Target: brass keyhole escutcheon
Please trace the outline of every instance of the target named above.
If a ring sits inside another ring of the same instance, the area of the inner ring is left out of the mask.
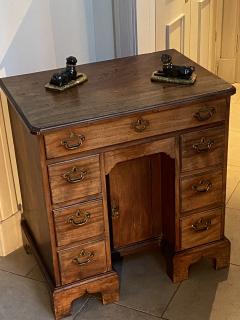
[[[142,132],[146,130],[149,126],[150,125],[149,121],[144,119],[140,117],[138,120],[132,123],[132,128],[137,132]]]
[[[119,216],[119,204],[117,200],[112,200],[111,205],[111,217],[114,218],[118,218]]]

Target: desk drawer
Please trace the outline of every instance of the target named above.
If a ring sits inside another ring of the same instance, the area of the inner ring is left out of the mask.
[[[159,111],[149,113],[139,114],[139,116],[132,116],[126,117],[116,120],[102,122],[96,124],[62,130],[45,135],[45,141],[47,158],[54,158],[111,145],[125,142],[184,129],[224,120],[226,109],[226,101],[222,99],[220,100],[180,107],[171,110]]]
[[[96,243],[79,246],[71,249],[59,252],[59,259],[61,275],[62,283],[63,285],[105,272],[107,271],[106,258],[105,241],[101,241]]]
[[[54,213],[55,229],[56,229],[57,245],[62,246],[68,245],[72,243],[88,239],[88,238],[100,236],[104,234],[103,209],[102,204],[102,200],[98,201],[93,201],[85,203],[80,205],[74,206],[60,210],[56,210]]]
[[[188,133],[181,136],[181,159],[182,171],[188,171],[196,169],[200,169],[205,167],[214,166],[223,163],[224,159],[225,145],[225,129],[222,125],[221,127],[219,127]]]
[[[209,211],[206,211],[202,213],[192,215],[181,219],[181,249],[183,250],[210,242],[220,240],[221,236],[221,228],[222,212],[222,208]]]
[[[216,203],[220,204],[223,203],[223,177],[222,171],[221,169],[211,172],[204,173],[194,176],[181,178],[181,211],[184,212],[192,210],[211,205]]]
[[[99,155],[78,159],[80,160],[69,161],[51,165],[48,166],[49,174],[50,187],[52,196],[52,201],[54,204],[72,200],[91,195],[97,194],[101,192],[100,170],[99,163]]]

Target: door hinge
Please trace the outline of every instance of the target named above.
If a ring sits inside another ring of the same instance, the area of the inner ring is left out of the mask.
[[[20,203],[17,205],[18,211],[22,211],[22,204]]]

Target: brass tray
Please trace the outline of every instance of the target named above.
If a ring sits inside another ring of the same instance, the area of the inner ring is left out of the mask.
[[[82,73],[77,73],[77,79],[75,80],[70,81],[68,84],[61,87],[47,83],[45,86],[46,89],[56,91],[65,91],[65,90],[81,84],[87,81],[88,79],[86,74]]]
[[[185,79],[177,78],[166,77],[160,73],[158,72],[160,71],[155,71],[152,73],[151,80],[151,81],[156,82],[174,83],[175,84],[194,84],[196,80],[197,76],[197,75],[194,71],[189,79]]]

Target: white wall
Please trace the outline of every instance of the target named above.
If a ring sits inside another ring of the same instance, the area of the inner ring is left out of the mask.
[[[3,36],[0,37],[0,76],[8,75],[7,76],[38,71],[64,66],[66,57],[70,55],[76,55],[79,64],[100,60],[110,59],[114,57],[114,46],[112,8],[112,0],[73,0],[69,1],[63,0],[0,0],[0,29]]]
[[[95,46],[94,35],[93,14],[92,1],[85,1],[73,0],[69,1],[63,0],[50,0],[50,6],[52,21],[52,27],[54,38],[54,46],[57,66],[64,66],[66,57],[70,55],[75,55],[80,63],[86,63],[91,61],[95,61]]]
[[[156,11],[156,1],[154,0],[136,0],[137,12],[137,27],[138,49],[138,53],[141,54],[148,53],[156,51],[156,19],[155,15]]]
[[[0,0],[0,11],[1,31],[4,35],[4,40],[0,42],[0,58],[0,70],[4,68],[6,75],[11,75],[32,72],[49,68],[56,67],[56,62],[53,41],[53,35],[52,30],[49,4],[49,0],[35,0],[31,1],[23,0],[18,1],[4,0]]]
[[[114,38],[113,19],[113,15],[112,0],[92,0],[93,8],[94,33],[95,35],[95,52],[96,60],[98,61],[110,59],[113,59],[115,55],[114,50]]]

